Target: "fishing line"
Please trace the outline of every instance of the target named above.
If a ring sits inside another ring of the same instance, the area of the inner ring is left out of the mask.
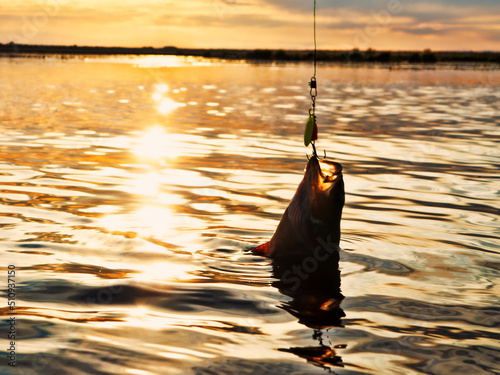
[[[316,73],[317,63],[317,52],[316,29],[316,0],[314,0],[313,15],[314,44],[314,52],[313,56],[314,60],[314,70],[313,75],[309,83],[310,88],[311,106],[309,110],[309,116],[306,125],[304,135],[304,143],[306,147],[311,143],[313,150],[313,156],[317,157],[317,154],[315,146],[315,142],[318,138],[318,131],[315,112],[316,105],[317,87]]]
[[[314,27],[313,25],[314,39],[314,72],[313,77],[317,76],[316,75],[316,69],[317,55],[317,51],[316,32],[316,0],[314,0],[313,15],[313,19]]]

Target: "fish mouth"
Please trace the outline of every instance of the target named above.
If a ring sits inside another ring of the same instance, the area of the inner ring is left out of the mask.
[[[319,171],[320,175],[323,179],[323,183],[327,183],[335,181],[338,177],[342,176],[342,167],[340,163],[335,162],[328,160],[323,159],[319,161],[320,170]]]
[[[329,234],[338,241],[340,238],[340,225],[342,210],[345,200],[344,184],[343,180],[341,164],[327,159],[319,159],[313,156],[309,161],[306,168],[305,184],[308,198],[307,203],[311,222],[314,224],[316,234],[321,227],[325,236]]]
[[[340,163],[335,162],[331,160],[323,159],[319,159],[313,156],[310,159],[306,168],[306,173],[312,173],[312,178],[316,183],[315,185],[319,188],[324,191],[328,191],[335,185],[337,181],[342,180],[342,167]]]

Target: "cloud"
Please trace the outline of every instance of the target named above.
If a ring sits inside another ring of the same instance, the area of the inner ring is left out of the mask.
[[[9,42],[12,36],[19,35],[17,42],[26,42],[27,38],[22,38],[24,32],[29,29],[27,23],[35,23],[38,16],[39,26],[36,33],[30,33],[29,43],[107,45],[139,46],[148,45],[156,46],[173,45],[181,47],[214,48],[312,48],[312,0],[119,0],[46,0],[42,1],[22,0],[12,0],[3,6],[0,18],[0,42]],[[418,1],[414,0],[317,0],[317,25],[319,48],[333,49],[348,45],[353,45],[361,48],[394,49],[421,48],[444,49],[469,49],[482,48],[500,51],[498,0],[479,0],[475,1],[457,0]],[[45,22],[42,16],[49,12],[49,19]]]
[[[318,14],[325,11],[329,12],[333,10],[368,11],[377,11],[387,8],[388,0],[359,0],[355,1],[349,0],[338,0],[334,1],[328,0],[317,0],[317,12]],[[283,11],[292,12],[300,12],[308,15],[313,12],[313,0],[273,0],[272,4]],[[263,1],[268,4],[272,2],[269,1]],[[404,3],[404,0],[400,1]]]
[[[397,27],[390,29],[394,32],[400,32],[408,34],[419,35],[436,35],[449,33],[449,30],[443,29],[438,29],[429,27],[417,28],[407,28]]]
[[[444,15],[448,12],[455,10],[466,9],[476,9],[480,11],[485,9],[489,9],[493,11],[496,9],[498,14],[498,0],[477,0],[473,1],[467,0],[448,0],[426,1],[402,0],[358,0],[354,1],[350,0],[317,0],[317,12],[320,13],[324,11],[337,10],[345,10],[367,12],[375,12],[387,9],[391,6],[399,5],[407,9],[413,7],[418,7],[423,10],[427,9],[430,12],[434,12],[438,7],[440,15]],[[313,11],[313,0],[261,0],[261,4],[272,4],[283,11],[290,12],[302,12],[306,13]]]

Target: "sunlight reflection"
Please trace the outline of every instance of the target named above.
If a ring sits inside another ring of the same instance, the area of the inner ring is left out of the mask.
[[[112,231],[124,231],[132,229],[140,235],[145,236],[164,236],[175,235],[176,231],[172,228],[176,223],[177,220],[173,219],[172,211],[164,207],[159,207],[145,206],[131,214],[123,215],[111,215],[101,218],[100,224]]]
[[[214,213],[217,212],[223,212],[224,210],[222,206],[218,204],[212,203],[195,203],[190,206],[197,210],[205,211]]]
[[[156,91],[151,95],[154,101],[158,102],[158,106],[157,109],[160,114],[167,114],[177,108],[186,106],[186,104],[177,102],[171,99],[172,98],[165,97],[165,95],[169,89],[167,85],[163,83],[156,85]],[[178,91],[179,90],[173,90]]]
[[[184,204],[188,201],[187,200],[178,195],[170,193],[159,193],[157,197],[157,201],[160,203],[170,205],[177,205]]]
[[[146,132],[143,135],[140,139],[138,145],[133,148],[134,153],[140,156],[155,159],[163,157],[170,158],[176,158],[181,155],[181,150],[172,139],[170,135],[166,133],[162,127],[157,126],[150,129]]]
[[[148,206],[144,206],[134,213],[139,221],[142,228],[142,233],[148,235],[162,234],[164,235],[171,234],[175,234],[175,232],[172,228],[176,223],[176,221],[171,210],[163,207]]]
[[[213,61],[207,58],[200,57],[194,56],[176,56],[154,55],[147,55],[145,56],[136,56],[128,59],[133,59],[136,64],[141,68],[164,67],[170,67],[193,66],[209,66],[213,64]]]
[[[178,67],[191,66],[210,66],[219,61],[215,60],[196,56],[184,56],[162,55],[119,55],[115,56],[89,56],[84,58],[84,62],[102,62],[128,64],[132,64],[140,68]]]
[[[168,90],[168,86],[166,84],[162,83],[157,85],[156,86],[156,91],[160,93],[166,93]]]
[[[162,98],[162,96],[160,92],[156,92],[152,94],[152,96],[153,100],[158,101],[160,101]]]
[[[190,359],[190,357],[186,355],[180,353],[164,352],[158,352],[157,354],[164,357],[172,359],[186,360]]]
[[[80,212],[93,213],[99,213],[108,214],[119,211],[121,207],[110,205],[102,205],[98,206],[94,206],[89,208],[84,209],[80,209]]]
[[[156,195],[160,193],[161,177],[158,173],[150,172],[151,173],[142,174],[138,175],[138,177],[130,180],[130,186],[122,187],[122,190],[126,191],[133,194],[144,195]]]
[[[197,269],[190,265],[180,263],[162,262],[156,262],[153,264],[148,264],[143,267],[138,267],[143,272],[137,275],[134,275],[134,279],[139,282],[145,283],[146,282],[153,282],[159,280],[164,281],[168,280],[173,281],[185,281],[194,279],[193,272]]]
[[[198,237],[198,229],[204,226],[202,220],[189,216],[177,213],[169,208],[161,206],[146,205],[129,214],[108,215],[100,218],[100,225],[111,231],[121,232],[132,231],[143,237],[168,238],[168,242],[173,243],[177,241],[191,242]]]
[[[158,111],[162,114],[166,114],[179,107],[185,106],[185,104],[183,103],[178,103],[173,100],[169,98],[161,98],[159,101]]]
[[[153,373],[148,371],[141,370],[135,369],[127,369],[126,368],[125,373],[129,374],[138,375],[153,375]]]

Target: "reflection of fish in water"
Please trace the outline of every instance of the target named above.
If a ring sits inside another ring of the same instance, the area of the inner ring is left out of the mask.
[[[273,260],[273,275],[277,280],[273,282],[273,286],[277,287],[281,293],[293,298],[279,307],[297,318],[299,323],[315,330],[313,338],[318,340],[319,346],[279,348],[279,351],[292,353],[316,365],[327,369],[331,366],[343,366],[341,357],[337,356],[335,349],[323,344],[321,329],[341,326],[341,320],[345,315],[343,310],[340,306],[343,296],[340,290],[340,272],[338,268],[339,255],[336,248],[328,258],[318,261],[311,256],[305,257],[277,258]]]
[[[316,330],[341,325],[341,318],[345,316],[340,304],[343,299],[340,289],[340,272],[338,268],[339,257],[340,223],[345,197],[341,164],[332,161],[320,160],[313,155],[308,161],[303,179],[289,205],[285,211],[273,236],[269,242],[255,248],[253,252],[273,259],[273,276],[277,279],[273,284],[282,293],[289,296],[293,299],[280,307],[299,319],[299,323]],[[320,340],[320,346],[314,347],[279,349],[295,354],[321,366],[330,365],[342,366],[341,358],[335,355],[335,351],[323,345]]]
[[[342,359],[336,355],[335,351],[325,346],[319,346],[317,347],[294,348],[284,349],[279,349],[280,351],[292,353],[308,361],[325,368],[329,365],[338,366],[343,367]]]

